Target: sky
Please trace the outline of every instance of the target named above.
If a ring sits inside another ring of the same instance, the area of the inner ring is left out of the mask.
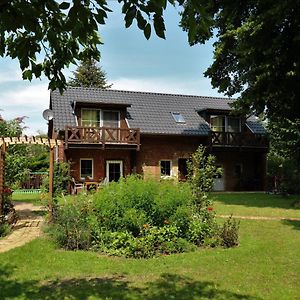
[[[210,80],[204,77],[203,73],[212,62],[213,56],[212,42],[202,45],[197,45],[190,47],[187,41],[187,34],[178,26],[179,20],[178,13],[174,7],[168,7],[165,17],[166,29],[166,40],[160,39],[153,34],[148,42],[134,22],[130,28],[126,29],[124,23],[119,4],[115,1],[109,1],[109,7],[114,11],[108,15],[107,23],[99,28],[100,35],[104,44],[99,47],[101,54],[100,64],[107,75],[108,82],[113,84],[112,89],[122,90],[156,92],[182,94],[210,96],[223,96],[210,86]],[[50,93],[48,89],[48,80],[45,78],[23,81],[19,67],[18,61],[7,58],[0,58],[0,113],[5,120],[26,115],[25,121],[26,129],[25,134],[34,136],[38,132],[47,132],[47,123],[42,116],[42,112],[49,107]],[[73,66],[64,71],[66,78],[70,77],[77,66]]]

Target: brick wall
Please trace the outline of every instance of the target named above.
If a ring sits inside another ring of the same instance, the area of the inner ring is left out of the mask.
[[[172,175],[177,178],[178,176],[178,158],[189,158],[190,156],[197,148],[201,143],[206,143],[205,137],[181,137],[159,136],[147,136],[143,135],[141,138],[141,150],[137,154],[137,171],[142,174],[146,177],[153,177],[159,179],[160,177],[160,160],[172,160]]]
[[[93,159],[93,180],[98,181],[106,177],[106,160],[121,160],[123,163],[123,175],[127,175],[131,173],[133,168],[132,164],[131,153],[129,150],[113,150],[91,149],[69,149],[66,154],[66,158],[71,164],[71,176],[75,178],[78,182],[80,179],[80,158],[87,159]]]

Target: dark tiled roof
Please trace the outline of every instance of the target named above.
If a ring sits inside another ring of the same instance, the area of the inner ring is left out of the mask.
[[[51,104],[54,114],[53,124],[55,130],[60,130],[64,129],[65,125],[76,126],[76,121],[75,117],[72,113],[72,108],[71,103],[74,101],[84,103],[120,104],[128,106],[127,111],[128,122],[131,128],[141,128],[141,133],[156,134],[173,134],[196,135],[208,135],[210,129],[208,123],[196,112],[200,109],[206,108],[219,109],[230,109],[229,105],[233,100],[226,98],[196,96],[141,92],[137,92],[113,90],[105,90],[94,88],[77,88],[69,87],[62,96],[58,91],[51,92]],[[184,124],[175,122],[171,112],[181,113],[185,120]],[[252,121],[249,126],[253,132],[263,130],[263,128],[259,123]]]

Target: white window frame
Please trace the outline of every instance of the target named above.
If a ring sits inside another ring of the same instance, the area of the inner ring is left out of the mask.
[[[99,124],[101,128],[101,122],[102,116],[101,109],[86,108],[81,108],[81,117],[80,122],[81,120],[81,126],[83,126],[83,120],[84,122],[82,115],[83,117],[83,111],[86,110],[91,110],[98,111],[100,114],[100,124]]]
[[[228,116],[224,115],[211,115],[210,118],[210,126],[212,129],[211,119],[214,117],[224,117],[225,119],[225,132],[229,132],[228,129],[228,118],[238,118],[239,120],[239,131],[237,132],[241,132],[241,118],[237,117]]]
[[[107,160],[106,163],[106,177],[108,181],[109,179],[109,163],[119,163],[120,165],[120,177],[123,177],[123,161],[121,160]]]
[[[102,128],[103,126],[103,119],[104,121],[103,114],[105,112],[117,112],[118,114],[118,127],[116,128],[120,128],[120,122],[121,124],[120,115],[120,111],[118,110],[109,110],[103,109],[102,111],[101,109],[100,122]]]
[[[168,159],[163,159],[159,160],[160,176],[162,178],[168,178],[172,177],[173,172],[172,169],[172,160]],[[170,175],[165,175],[161,174],[161,162],[164,161],[169,161],[170,163]]]
[[[185,124],[186,123],[185,119],[181,113],[179,112],[171,112],[172,116],[174,119],[176,123],[181,124]],[[182,119],[182,121],[177,121],[175,115],[179,115]]]
[[[81,168],[82,160],[88,160],[92,161],[92,177],[91,175],[90,179],[94,179],[94,162],[93,158],[80,158],[80,179],[82,179],[82,180],[86,178],[87,177],[83,177],[81,172]]]
[[[94,110],[99,112],[100,114],[100,127],[103,127],[103,112],[117,112],[118,114],[118,128],[120,128],[121,121],[120,118],[120,111],[118,110],[101,109],[94,108],[96,109],[90,108],[81,108],[81,127],[82,125],[83,127],[82,123],[83,119],[82,117],[83,113],[82,112],[85,110]]]

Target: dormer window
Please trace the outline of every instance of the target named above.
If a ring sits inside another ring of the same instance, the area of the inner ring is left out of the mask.
[[[118,111],[107,110],[95,109],[87,109],[85,108],[81,110],[81,126],[90,127],[103,127],[116,128],[120,127],[120,112]]]
[[[239,117],[223,116],[216,115],[212,115],[210,118],[210,122],[212,131],[219,132],[241,132],[241,120]]]
[[[182,114],[177,112],[173,112],[171,113],[173,117],[177,124],[178,123],[185,123],[185,121],[182,115],[180,115]]]
[[[91,127],[100,127],[101,114],[101,110],[93,109],[82,109],[81,116],[81,124],[82,126]]]

